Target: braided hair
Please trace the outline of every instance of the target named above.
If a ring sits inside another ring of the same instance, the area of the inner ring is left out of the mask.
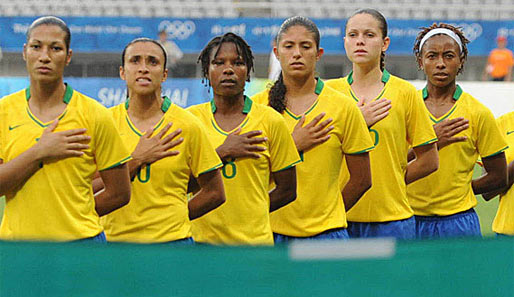
[[[461,28],[453,26],[449,24],[443,23],[434,23],[429,27],[422,27],[421,29],[422,31],[418,33],[417,37],[414,44],[413,51],[417,61],[420,61],[422,52],[422,48],[420,46],[421,41],[427,33],[434,29],[438,28],[442,28],[447,29],[453,32],[460,38],[462,45],[462,50],[460,53],[461,66],[457,74],[460,74],[463,70],[464,66],[464,62],[466,61],[468,53],[467,44],[470,42],[465,36],[461,29]]]
[[[197,63],[201,63],[202,73],[202,80],[208,87],[209,83],[210,85],[208,76],[209,74],[209,67],[211,60],[211,53],[213,49],[217,47],[214,57],[216,57],[223,43],[231,43],[235,44],[238,55],[242,58],[247,67],[247,81],[250,82],[250,74],[253,70],[254,64],[254,57],[250,47],[243,38],[238,35],[231,32],[228,32],[221,36],[213,37],[201,52],[198,58]]]
[[[319,50],[320,46],[320,33],[315,23],[309,19],[305,17],[301,16],[295,16],[285,20],[281,26],[277,35],[276,40],[277,46],[280,42],[282,35],[289,30],[292,26],[301,26],[305,28],[308,32],[312,33],[315,41],[317,50]],[[283,73],[281,72],[278,78],[274,83],[270,89],[268,99],[269,97],[269,105],[281,114],[285,110],[287,101],[285,97],[287,90],[283,80]]]

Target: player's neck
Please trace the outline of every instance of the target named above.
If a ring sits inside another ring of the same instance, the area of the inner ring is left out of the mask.
[[[302,77],[298,77],[284,76],[283,78],[284,84],[287,89],[287,98],[300,98],[309,95],[313,94],[315,90],[317,81],[316,80],[313,72],[306,76]]]
[[[243,112],[245,98],[243,93],[232,96],[228,96],[218,95],[214,94],[214,102],[216,106],[216,113],[229,115],[230,114],[239,114]]]
[[[142,120],[152,118],[157,115],[162,116],[162,112],[161,108],[163,99],[159,96],[160,90],[157,92],[143,95],[139,95],[133,92],[129,92],[130,96],[128,112],[131,117],[135,117]]]
[[[36,106],[40,109],[45,108],[52,107],[63,104],[63,99],[66,89],[62,79],[58,80],[54,82],[43,82],[37,81],[30,79],[30,102],[32,106]]]
[[[383,74],[379,66],[375,64],[365,65],[359,65],[353,64],[353,82],[352,87],[367,86],[371,86],[375,84],[382,84],[382,76]]]
[[[453,82],[443,87],[439,87],[434,85],[429,82],[428,81],[427,86],[428,96],[426,100],[428,100],[437,104],[443,104],[449,102],[454,102],[453,97],[456,90],[456,84],[454,80]]]

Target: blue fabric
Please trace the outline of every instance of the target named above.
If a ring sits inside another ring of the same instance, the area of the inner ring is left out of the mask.
[[[194,245],[195,243],[195,242],[192,237],[188,237],[188,238],[181,239],[167,242],[163,242],[162,244],[171,245]]]
[[[481,236],[481,233],[479,219],[474,209],[447,216],[415,216],[416,222],[416,237],[421,239],[432,238],[466,237],[471,236]]]
[[[276,244],[286,243],[293,240],[320,240],[343,239],[349,239],[348,231],[344,228],[339,228],[337,229],[331,229],[319,234],[309,237],[297,237],[289,236],[277,233],[273,233],[275,245]]]
[[[514,237],[514,235],[511,235],[499,233],[495,233],[497,238],[510,238]]]
[[[74,241],[75,242],[90,242],[103,243],[107,243],[106,237],[104,232],[103,231],[97,235],[93,237],[86,238]]]
[[[386,222],[348,222],[348,231],[350,238],[363,238],[386,237],[392,237],[398,239],[415,239],[416,226],[414,217],[410,217],[410,218],[402,220]]]

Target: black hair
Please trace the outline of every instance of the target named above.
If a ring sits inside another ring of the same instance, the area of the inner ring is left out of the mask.
[[[149,42],[157,45],[162,50],[164,57],[164,69],[166,69],[167,63],[167,53],[163,45],[159,42],[149,38],[141,37],[133,40],[127,44],[123,50],[121,60],[121,66],[124,67],[125,63],[125,56],[127,48],[132,45],[136,43],[143,42]]]
[[[250,74],[254,67],[254,57],[250,47],[243,38],[236,34],[231,32],[228,32],[221,36],[217,36],[210,40],[208,44],[204,48],[201,52],[198,58],[197,63],[201,63],[203,82],[207,85],[209,85],[209,80],[208,76],[209,72],[209,67],[211,60],[211,53],[213,49],[217,47],[216,51],[213,57],[216,57],[223,43],[233,43],[236,47],[237,53],[242,58],[244,62],[247,67],[247,81],[250,82]]]
[[[32,23],[29,27],[26,33],[26,39],[28,43],[31,34],[34,29],[42,25],[51,25],[59,27],[61,30],[65,32],[65,36],[64,40],[66,47],[66,51],[68,52],[70,48],[71,37],[71,33],[69,28],[65,22],[61,19],[54,16],[45,16],[39,18],[32,22]]]
[[[379,28],[382,34],[382,38],[386,38],[388,33],[388,25],[386,20],[384,16],[377,10],[369,8],[364,8],[366,9],[360,9],[355,12],[348,18],[346,22],[345,27],[347,26],[349,20],[353,17],[360,14],[367,14],[371,16],[376,20],[377,20],[379,24]],[[385,68],[385,51],[382,51],[381,53],[380,64],[380,68],[382,72]]]
[[[305,17],[301,16],[295,16],[287,19],[283,22],[277,34],[276,41],[277,46],[279,44],[283,34],[287,32],[291,27],[296,26],[301,26],[305,28],[308,32],[312,33],[315,41],[317,50],[319,50],[320,46],[320,34],[319,30],[316,25],[313,21]],[[268,97],[269,99],[269,105],[277,111],[281,113],[285,110],[286,106],[286,100],[285,96],[287,92],[287,89],[283,81],[283,76],[282,71],[278,78],[274,83],[270,89]]]
[[[462,45],[462,49],[460,52],[461,66],[457,74],[460,74],[463,70],[464,66],[464,62],[466,61],[468,53],[467,44],[470,42],[465,36],[460,27],[456,27],[445,23],[440,23],[438,24],[434,23],[429,27],[423,27],[419,29],[423,30],[419,32],[415,41],[413,49],[414,54],[417,60],[421,59],[422,50],[420,46],[421,41],[428,32],[434,29],[438,28],[442,28],[447,29],[453,32],[460,38]],[[440,35],[439,33],[435,35]],[[419,62],[418,65],[419,67]]]

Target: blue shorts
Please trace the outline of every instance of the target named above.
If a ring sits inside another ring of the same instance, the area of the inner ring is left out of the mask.
[[[348,222],[348,231],[350,238],[364,238],[387,237],[392,237],[398,239],[415,239],[415,234],[416,228],[414,216],[406,219],[402,220],[385,222]]]
[[[342,239],[349,239],[348,231],[344,228],[338,228],[336,229],[332,229],[328,230],[316,235],[308,237],[297,237],[289,236],[277,233],[273,233],[275,245],[276,244],[286,243],[293,240],[319,240]]]
[[[74,242],[90,242],[103,243],[107,243],[106,237],[104,232],[103,231],[97,235],[96,236],[82,239],[73,241]]]
[[[195,243],[195,242],[192,237],[187,237],[189,238],[185,238],[177,240],[167,242],[163,242],[159,244],[173,245],[177,246],[184,245],[194,245]]]
[[[499,233],[495,233],[497,238],[510,238],[514,237],[514,235],[511,235]]]
[[[432,238],[466,237],[471,236],[481,236],[481,233],[479,219],[474,209],[472,207],[471,209],[448,216],[415,216],[416,222],[416,237],[421,239]]]

